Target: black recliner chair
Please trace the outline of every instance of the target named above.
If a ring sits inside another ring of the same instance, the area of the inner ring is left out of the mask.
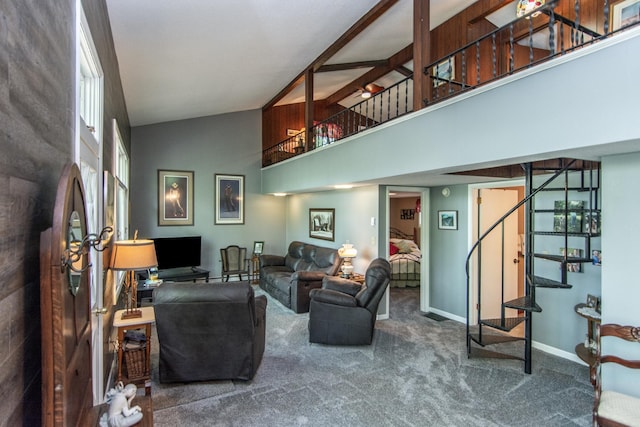
[[[335,276],[324,276],[322,288],[310,290],[309,330],[309,342],[316,343],[338,345],[371,345],[379,302],[384,294],[390,281],[391,267],[387,260],[379,258],[372,261],[366,272],[364,286],[353,281]]]
[[[235,379],[246,380],[252,379],[261,362],[265,347],[265,324],[267,300],[265,296],[254,296],[253,288],[247,283],[217,284],[187,283],[166,283],[155,289],[153,295],[154,307],[159,346],[159,379],[161,383]]]

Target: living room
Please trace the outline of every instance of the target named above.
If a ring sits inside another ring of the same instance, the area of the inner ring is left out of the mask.
[[[606,323],[638,324],[636,305],[640,292],[635,285],[631,242],[638,236],[627,218],[640,207],[635,197],[640,159],[639,137],[634,101],[640,97],[635,83],[639,70],[637,28],[611,42],[528,75],[503,82],[480,94],[415,114],[409,118],[306,157],[261,170],[261,110],[257,110],[130,128],[108,30],[106,7],[103,3],[85,4],[105,72],[105,121],[117,117],[126,145],[131,147],[131,230],[138,228],[141,236],[203,235],[203,258],[215,276],[219,271],[218,248],[234,243],[250,247],[255,240],[265,240],[265,253],[284,253],[287,243],[294,239],[309,241],[308,208],[336,208],[335,247],[348,240],[357,246],[356,270],[362,272],[370,259],[384,254],[385,192],[397,185],[394,176],[419,172],[438,173],[559,156],[599,158],[602,162],[605,223],[601,246],[606,257],[602,270],[602,317]],[[3,384],[20,391],[2,403],[9,423],[20,424],[38,412],[40,385],[37,378],[41,362],[34,355],[39,352],[38,275],[38,238],[44,224],[51,223],[55,186],[64,163],[74,159],[71,143],[74,139],[72,86],[74,79],[71,69],[75,2],[62,5],[11,6],[11,11],[23,21],[11,21],[0,49],[10,65],[0,85],[8,94],[3,115],[3,175],[8,179],[10,191],[0,197],[12,214],[2,219],[6,259],[21,258],[6,269],[1,309],[7,318]],[[434,222],[427,222],[422,240],[431,246],[430,273],[432,307],[458,317],[465,313],[462,297],[464,266],[455,264],[464,257],[468,248],[468,184],[449,181],[430,184],[429,205],[423,208],[432,218],[439,209],[458,210],[460,229],[455,233],[439,232]],[[167,230],[157,225],[157,169],[195,171],[195,226]],[[244,225],[214,225],[214,174],[219,173],[245,176],[246,216]],[[537,341],[568,353],[584,334],[584,322],[572,312],[573,303],[584,301],[584,291],[575,289],[570,303],[556,309],[561,318],[536,324]],[[512,105],[519,96],[531,102],[525,109],[545,113],[524,128],[520,111]],[[633,389],[636,382],[622,376],[611,381],[623,389]],[[620,70],[606,84],[593,85],[594,79],[611,74],[611,63]],[[347,190],[333,190],[330,186],[355,182],[370,182]],[[105,127],[105,153],[111,153],[112,130]],[[28,52],[17,52],[17,40],[27,41]],[[495,105],[508,105],[495,121]],[[446,185],[452,192],[446,200],[440,192]],[[400,150],[416,154],[409,156],[395,157]],[[277,191],[291,194],[283,198],[271,195]],[[555,101],[559,93],[570,105]],[[49,43],[61,54],[52,57]],[[597,113],[585,107],[597,103]],[[426,135],[437,144],[425,144]]]

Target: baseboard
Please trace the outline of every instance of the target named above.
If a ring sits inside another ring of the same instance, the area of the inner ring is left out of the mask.
[[[532,348],[566,359],[585,366],[589,366],[585,362],[580,359],[575,353],[562,350],[536,341],[532,341]],[[428,311],[442,316],[460,323],[466,324],[466,318],[449,313],[442,310],[437,309],[430,307]]]

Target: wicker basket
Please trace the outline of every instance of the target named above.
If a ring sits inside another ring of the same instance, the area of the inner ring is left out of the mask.
[[[142,347],[134,349],[126,349],[124,352],[124,363],[126,370],[127,376],[129,379],[133,379],[145,376],[146,358],[146,349],[144,345]]]

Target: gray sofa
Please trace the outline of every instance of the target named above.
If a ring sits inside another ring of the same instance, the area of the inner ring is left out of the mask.
[[[297,241],[292,241],[285,256],[273,255],[260,255],[260,279],[259,286],[287,307],[298,313],[304,313],[309,311],[309,293],[312,289],[321,288],[324,276],[328,275],[332,276],[337,274],[342,262],[337,249],[322,247]]]

